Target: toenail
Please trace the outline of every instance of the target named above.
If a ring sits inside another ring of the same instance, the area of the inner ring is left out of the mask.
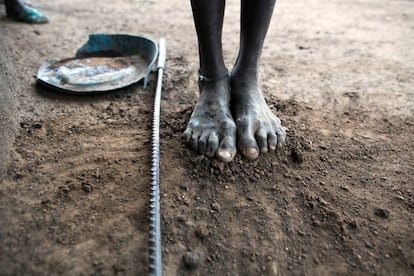
[[[219,154],[221,157],[226,158],[231,158],[231,154],[227,151],[220,151]]]
[[[261,149],[261,152],[266,153],[268,152],[268,148],[265,147]]]
[[[257,153],[257,149],[255,148],[249,148],[248,150],[248,154],[251,155],[256,154]]]

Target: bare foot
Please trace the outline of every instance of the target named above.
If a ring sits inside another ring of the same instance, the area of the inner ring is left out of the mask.
[[[183,136],[192,148],[202,154],[211,157],[215,156],[222,161],[229,162],[233,159],[236,153],[236,127],[229,108],[230,101],[229,79],[214,81],[199,81],[200,97],[195,107]]]
[[[248,76],[240,74],[232,74],[231,79],[231,106],[232,112],[237,128],[238,149],[246,158],[251,159],[257,158],[260,152],[264,153],[270,151],[274,151],[277,147],[281,147],[286,137],[286,132],[284,127],[282,127],[280,119],[274,115],[266,103],[264,98],[258,86],[256,74],[254,72]]]

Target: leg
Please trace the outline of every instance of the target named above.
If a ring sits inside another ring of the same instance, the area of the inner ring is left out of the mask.
[[[48,18],[40,12],[28,6],[21,0],[5,0],[6,12],[7,16],[13,19],[14,20],[29,23],[39,24],[48,22]]]
[[[239,151],[246,157],[250,159],[255,159],[259,154],[259,152],[266,152],[275,150],[277,145],[281,146],[285,139],[285,131],[281,124],[280,120],[273,114],[267,105],[258,85],[258,70],[263,43],[266,35],[273,11],[275,0],[242,0],[241,17],[241,24],[240,49],[237,60],[231,75],[231,103],[232,113],[237,126],[238,146]]]
[[[229,106],[230,100],[229,78],[227,72],[223,59],[221,37],[223,23],[225,0],[191,0],[194,20],[198,38],[200,63],[200,77],[199,82],[200,96],[192,114],[186,130],[183,135],[192,148],[200,153],[211,157],[215,156],[222,161],[227,162],[231,161],[234,157],[236,153],[235,139],[236,135],[236,127],[231,115]]]

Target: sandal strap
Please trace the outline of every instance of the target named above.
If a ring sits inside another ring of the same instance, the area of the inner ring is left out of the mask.
[[[228,69],[225,75],[216,76],[212,77],[207,77],[201,74],[201,72],[199,69],[198,74],[198,80],[201,82],[211,82],[223,80],[228,78],[229,76],[230,75]]]

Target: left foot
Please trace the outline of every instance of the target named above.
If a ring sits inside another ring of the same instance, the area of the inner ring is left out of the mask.
[[[276,147],[281,147],[286,138],[286,132],[284,127],[282,127],[280,119],[274,115],[268,106],[258,86],[256,74],[244,75],[236,72],[231,75],[231,107],[233,117],[237,126],[238,149],[240,153],[250,160],[257,158],[261,151],[263,153],[276,150]]]

